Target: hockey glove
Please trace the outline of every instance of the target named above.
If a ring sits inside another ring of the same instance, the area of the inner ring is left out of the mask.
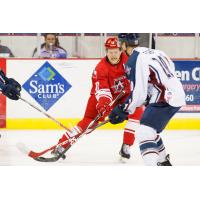
[[[97,102],[96,108],[99,114],[101,114],[102,118],[101,116],[102,119],[99,121],[104,120],[105,117],[110,113],[111,109],[111,107],[109,105],[111,101],[110,100],[110,99],[103,97],[101,99],[100,97],[98,104]]]
[[[4,85],[4,87],[2,89],[2,94],[3,94],[7,97],[13,100],[18,100],[20,95],[20,91],[17,89],[16,88],[16,87],[10,84],[6,84],[8,85]]]
[[[126,118],[127,120],[128,114],[128,113],[124,111],[123,112],[123,107],[119,105],[117,106],[111,111],[110,116],[109,114],[110,123],[115,124],[122,123]]]
[[[14,88],[15,86],[17,90],[20,91],[21,91],[21,86],[15,79],[11,78],[7,78],[5,74],[1,69],[0,71],[0,75],[1,79],[6,85],[9,84],[14,86]]]
[[[20,92],[21,90],[21,86],[15,79],[11,78],[7,78],[6,80],[6,84],[12,85],[16,90]]]

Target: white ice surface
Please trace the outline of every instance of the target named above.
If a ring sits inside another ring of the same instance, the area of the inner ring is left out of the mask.
[[[15,165],[13,166],[20,165],[53,165],[51,166],[58,165],[74,165],[78,166],[83,165],[130,165],[134,166],[143,165],[138,146],[137,140],[132,148],[132,158],[125,163],[119,162],[119,151],[122,143],[123,131],[121,130],[96,130],[95,132],[83,137],[67,152],[65,160],[60,160],[54,163],[41,163],[36,161],[19,151],[16,145],[19,141],[25,144],[32,150],[37,151],[41,151],[55,144],[64,131],[58,131],[40,130],[42,131],[22,130],[15,131],[1,130],[0,149],[0,166]],[[200,165],[200,130],[190,131],[184,130],[186,131],[166,131],[161,134],[167,150],[170,154],[173,165]]]

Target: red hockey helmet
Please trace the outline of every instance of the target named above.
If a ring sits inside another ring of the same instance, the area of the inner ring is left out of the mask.
[[[120,48],[120,46],[117,38],[113,37],[109,38],[108,38],[105,43],[105,48],[109,49],[116,48]]]

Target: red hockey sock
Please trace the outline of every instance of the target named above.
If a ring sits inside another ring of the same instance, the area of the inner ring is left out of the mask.
[[[64,149],[65,148],[68,146],[68,142],[67,141],[68,139],[66,135],[64,133],[62,137],[63,138],[60,138],[58,143],[62,143],[66,141],[67,142],[61,145]]]
[[[135,134],[134,136],[135,131],[127,129],[126,128],[124,132],[123,143],[129,145],[130,145],[130,146],[134,144],[135,138]]]
[[[82,134],[82,131],[80,127],[76,126],[75,126],[69,131],[71,132],[65,132],[67,133],[63,134],[62,138],[59,139],[59,144],[61,143],[65,143],[60,145],[63,147],[66,148],[69,144],[68,140],[70,139],[68,138],[72,138],[75,137],[76,138]]]
[[[81,131],[85,131],[90,123],[95,119],[89,118],[83,118],[77,125]],[[94,123],[92,127],[89,128],[93,128],[93,126],[95,126],[99,123],[95,122],[97,123]]]

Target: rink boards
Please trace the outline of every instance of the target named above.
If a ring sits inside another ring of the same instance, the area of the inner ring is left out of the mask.
[[[99,60],[100,59],[75,59],[59,60],[53,59],[49,60],[41,59],[15,59],[0,60],[1,68],[7,69],[6,70],[8,77],[13,77],[20,82],[23,87],[21,96],[60,121],[67,126],[76,124],[84,114],[85,109],[91,88],[91,76],[94,69]],[[0,126],[10,129],[60,129],[59,126],[28,105],[21,101],[12,101],[8,99],[4,102],[5,99],[1,96],[1,113]],[[199,105],[195,105],[195,112],[179,113],[173,118],[167,127],[167,129],[200,129],[200,122]],[[116,129],[123,128],[125,124],[115,125],[107,124],[101,128],[104,129]],[[195,73],[198,84],[199,82],[198,77],[198,73]]]

